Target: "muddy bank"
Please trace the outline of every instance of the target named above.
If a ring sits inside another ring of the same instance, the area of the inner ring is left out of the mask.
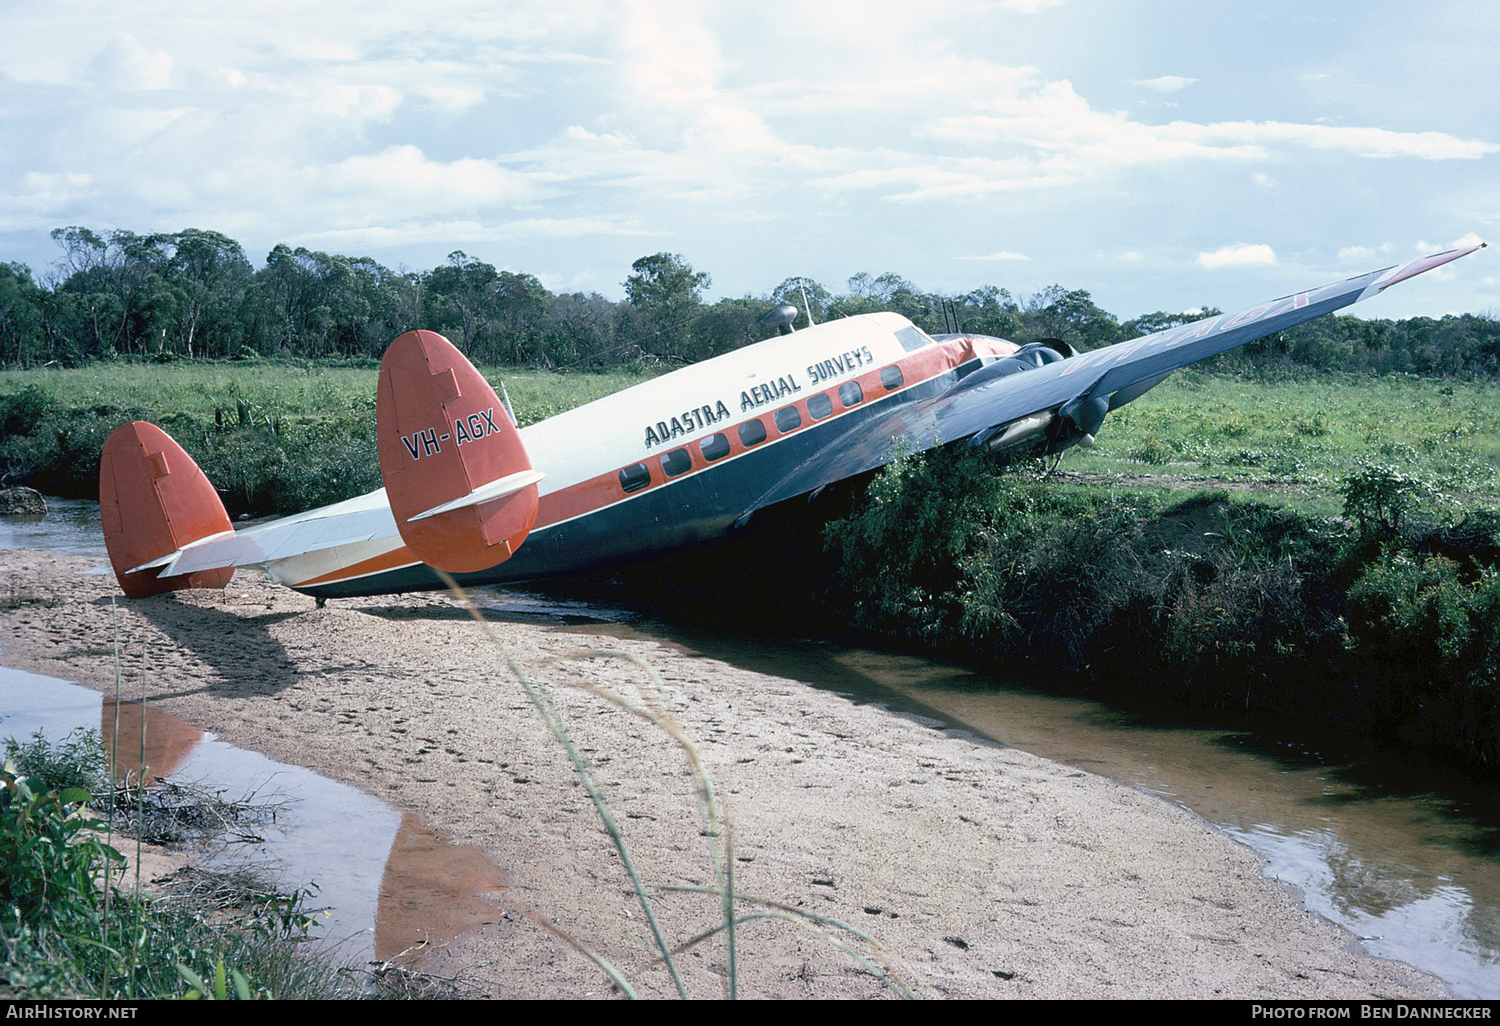
[[[743,892],[838,919],[869,933],[923,995],[969,997],[1406,997],[1443,995],[1442,985],[1403,966],[1362,957],[1338,929],[1303,912],[1279,886],[1261,878],[1259,857],[1179,809],[1065,766],[947,732],[781,679],[759,675],[649,643],[628,643],[663,676],[679,721],[699,745],[733,821],[738,885]],[[162,597],[117,606],[128,691],[138,690],[143,646],[149,700],[236,743],[360,786],[488,854],[512,883],[495,894],[493,922],[442,952],[433,967],[463,974],[476,997],[579,997],[613,992],[601,972],[520,910],[585,940],[616,964],[643,995],[671,994],[617,859],[571,769],[488,640],[446,596],[334,602],[327,609],[242,572],[227,591]],[[653,887],[706,885],[713,877],[680,753],[652,728],[564,685],[577,678],[631,691],[641,674],[621,661],[577,658],[621,643],[503,622],[495,630],[529,673],[552,686],[576,740],[596,769],[644,876]],[[113,688],[112,577],[79,574],[89,563],[14,550],[0,555],[0,656],[8,665]],[[810,932],[778,920],[756,920],[740,933],[741,993],[770,997],[861,997],[881,994],[881,984]],[[657,907],[669,938],[682,942],[714,925],[714,899],[666,892]],[[680,957],[690,994],[722,995],[725,948],[711,941]]]

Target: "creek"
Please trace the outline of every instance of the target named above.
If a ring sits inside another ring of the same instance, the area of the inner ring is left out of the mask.
[[[1490,787],[1413,753],[1348,742],[1310,742],[1294,723],[1259,725],[1186,718],[1173,711],[1142,712],[1039,686],[1037,677],[885,651],[821,637],[790,637],[749,626],[735,630],[619,608],[554,587],[494,594],[484,602],[495,614],[545,623],[564,630],[649,638],[751,670],[781,676],[924,717],[1106,777],[1182,806],[1263,854],[1267,875],[1298,889],[1308,908],[1348,928],[1372,954],[1404,961],[1437,975],[1460,997],[1500,998],[1500,804]],[[94,503],[57,503],[45,522],[0,521],[0,549],[26,547],[103,557]]]

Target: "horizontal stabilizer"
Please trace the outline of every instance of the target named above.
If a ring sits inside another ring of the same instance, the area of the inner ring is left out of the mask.
[[[377,397],[377,438],[381,470],[391,510],[403,540],[414,555],[432,567],[456,573],[485,570],[508,559],[528,535],[537,515],[539,474],[535,472],[514,424],[491,385],[447,339],[431,331],[412,331],[395,339],[382,360]]]
[[[161,576],[186,574],[212,567],[267,566],[308,552],[398,537],[398,532],[382,490],[315,510],[276,520],[232,533],[205,538],[155,562],[163,567]]]
[[[482,486],[467,494],[409,518],[410,523],[454,510],[477,505],[481,503],[507,496],[540,482],[546,475],[534,470],[525,470]]]

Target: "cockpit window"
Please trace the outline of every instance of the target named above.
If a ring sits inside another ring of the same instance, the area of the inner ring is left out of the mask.
[[[894,332],[895,337],[908,353],[924,347],[930,343],[931,339],[914,327],[909,326]]]

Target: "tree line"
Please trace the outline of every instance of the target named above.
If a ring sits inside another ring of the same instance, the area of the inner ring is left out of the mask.
[[[1097,306],[1088,291],[1055,285],[1024,297],[990,284],[954,296],[925,292],[896,273],[856,274],[841,295],[808,278],[789,277],[767,294],[703,302],[712,278],[675,254],[659,253],[637,259],[623,284],[627,298],[615,302],[595,293],[552,293],[532,274],[502,270],[457,250],[431,271],[395,271],[371,259],[277,245],[256,269],[237,240],[201,228],[149,234],[71,226],[51,232],[62,256],[39,277],[21,262],[0,263],[0,366],[77,365],[112,359],[378,358],[393,337],[416,326],[439,330],[479,363],[559,368],[616,366],[646,362],[689,363],[716,355],[775,334],[760,321],[776,305],[791,303],[818,322],[868,312],[894,310],[931,333],[965,331],[1027,341],[1056,337],[1083,351],[1219,313],[1211,308],[1188,313],[1154,312],[1123,322]],[[1232,358],[1235,365],[1291,364],[1370,372],[1500,376],[1500,326],[1492,315],[1388,321],[1327,318],[1262,341]]]

